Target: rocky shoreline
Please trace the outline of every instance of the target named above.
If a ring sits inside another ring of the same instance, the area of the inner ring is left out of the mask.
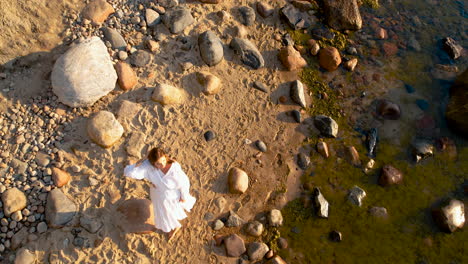
[[[0,250],[11,262],[30,263],[36,261],[91,261],[83,256],[72,256],[69,245],[81,251],[105,246],[105,250],[122,252],[127,250],[115,247],[123,237],[113,227],[121,228],[133,242],[140,233],[152,233],[151,220],[133,215],[151,215],[150,205],[145,199],[131,200],[131,195],[143,196],[144,184],[126,183],[120,178],[119,169],[143,156],[148,145],[159,139],[170,141],[190,139],[170,147],[177,158],[187,162],[200,204],[185,237],[202,237],[213,246],[200,263],[223,261],[286,263],[280,255],[289,250],[288,241],[280,232],[283,221],[281,210],[286,203],[285,184],[303,201],[302,209],[312,207],[316,217],[329,220],[330,205],[337,202],[326,196],[331,192],[307,180],[288,186],[295,171],[309,179],[320,160],[344,160],[364,175],[373,175],[379,170],[378,184],[386,188],[395,188],[405,182],[407,177],[396,164],[379,162],[379,137],[389,135],[375,124],[391,121],[406,123],[412,116],[398,103],[380,96],[386,92],[368,90],[358,94],[338,81],[351,77],[355,86],[373,84],[382,87],[381,74],[359,69],[383,63],[380,59],[393,57],[407,49],[420,52],[421,46],[414,37],[404,44],[387,23],[366,13],[361,17],[358,1],[310,1],[250,2],[246,5],[215,0],[195,1],[160,0],[156,1],[118,1],[88,0],[83,10],[70,10],[64,13],[64,43],[70,46],[64,54],[55,54],[54,65],[46,79],[52,88],[38,96],[6,106],[7,98],[0,98],[5,105],[0,114],[0,192],[2,196]],[[440,153],[457,160],[457,147],[453,140],[433,132],[430,117],[417,120],[423,127],[408,149],[412,160],[405,162],[423,162]],[[452,199],[432,209],[433,220],[446,232],[453,232],[465,224],[464,201]],[[208,146],[222,140],[233,143],[226,157],[214,160],[208,157],[202,161],[215,167],[214,175],[199,168],[194,153],[220,153]],[[453,39],[445,38],[441,48],[452,62],[458,59],[461,67],[466,66],[464,48]],[[346,191],[345,199],[354,206],[362,208],[368,194],[356,181]],[[449,109],[464,109],[466,82],[457,81],[457,92]],[[160,261],[195,261],[195,256],[182,253],[179,248],[175,256],[159,255]],[[434,79],[445,78],[453,72],[453,66],[441,64],[433,70]],[[371,215],[387,219],[392,213],[382,206],[371,205],[368,210]],[[15,94],[13,77],[5,72],[0,77],[8,87],[1,90],[6,94]],[[463,113],[449,110],[451,121],[466,130]],[[327,233],[330,241],[339,242],[347,237],[338,229]],[[103,261],[129,261],[149,254],[135,255],[128,260],[119,253]],[[38,246],[46,235],[53,235],[61,241],[56,244]],[[419,99],[414,104],[420,112],[430,108],[427,100]],[[351,128],[360,127],[363,140],[355,139]],[[237,122],[241,133],[237,135],[226,129]],[[191,250],[200,250],[202,244],[183,242]],[[373,105],[372,115],[365,115],[364,105]],[[99,194],[86,199],[83,188]],[[408,94],[415,92],[411,84],[403,83]],[[203,116],[204,107],[217,112]],[[273,175],[262,180],[260,170]],[[60,259],[61,253],[48,253],[52,249],[69,255]],[[197,180],[194,173],[210,175]],[[122,218],[111,225],[104,220]],[[228,23],[223,32],[216,24]],[[359,31],[368,20],[371,26]],[[96,211],[107,205],[106,213]],[[216,129],[209,121],[219,122]],[[241,92],[237,90],[246,87],[251,90]],[[153,238],[144,241],[151,246]],[[183,122],[190,124],[186,132]],[[219,191],[207,190],[208,185]],[[252,130],[246,129],[257,121]],[[286,177],[278,174],[287,170]],[[381,40],[381,49],[375,48]],[[300,233],[296,227],[291,233]],[[425,130],[429,126],[429,137]]]

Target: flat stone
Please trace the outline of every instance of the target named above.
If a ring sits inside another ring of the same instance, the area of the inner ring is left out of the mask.
[[[146,138],[146,134],[142,132],[138,131],[133,131],[128,141],[126,149],[127,154],[135,157],[140,158],[141,156],[142,151],[145,145]]]
[[[290,94],[291,98],[294,102],[298,104],[302,107],[306,107],[306,104],[304,86],[302,82],[298,80],[296,80],[292,82],[290,88]]]
[[[119,224],[126,233],[136,233],[140,234],[151,233],[155,230],[154,224],[154,220],[153,207],[151,201],[146,199],[141,199],[134,198],[125,201],[116,209],[123,214],[123,218],[119,219]]]
[[[357,186],[355,186],[349,190],[348,199],[352,204],[359,206],[359,207],[362,206],[362,200],[366,197],[366,193],[364,190]]]
[[[183,103],[186,99],[188,95],[187,94],[184,90],[180,89],[168,84],[158,84],[155,88],[153,93],[152,96],[152,100],[161,103],[163,106],[168,105],[177,105]]]
[[[243,25],[250,26],[254,24],[255,22],[255,17],[256,17],[254,9],[250,7],[246,6],[241,6],[243,7],[239,7],[238,10],[240,14],[240,21]]]
[[[208,72],[202,72],[197,72],[196,75],[198,83],[203,87],[202,92],[207,95],[211,95],[219,93],[221,89],[221,79],[214,75]]]
[[[115,69],[117,73],[118,77],[118,81],[120,88],[126,91],[132,89],[136,86],[138,82],[138,78],[136,74],[133,70],[130,65],[124,62],[117,62],[115,65]]]
[[[117,75],[112,64],[111,59],[103,42],[97,37],[92,37],[72,47],[56,61],[52,71],[51,78],[53,91],[58,98],[60,102],[71,107],[76,107],[89,106],[114,89],[117,79]]]
[[[122,126],[111,112],[105,111],[100,111],[88,121],[87,129],[88,135],[95,143],[105,148],[110,147],[122,137],[124,130]]]
[[[253,222],[249,222],[246,227],[246,233],[249,235],[256,237],[260,237],[262,234],[264,230],[264,228],[263,224],[257,221],[251,221]]]
[[[338,124],[331,118],[327,116],[321,115],[319,115],[314,117],[314,125],[320,132],[322,136],[336,138],[338,133]]]
[[[8,217],[12,214],[17,211],[23,210],[26,207],[27,203],[27,199],[24,193],[17,188],[15,187],[7,190],[3,192],[1,197],[2,199],[3,206],[3,210],[4,214]]]
[[[126,41],[125,40],[119,32],[115,29],[107,27],[105,27],[101,29],[107,41],[109,41],[113,49],[125,50],[127,45]]]
[[[14,158],[11,162],[11,167],[15,168],[17,174],[21,174],[25,173],[28,167],[28,163],[22,161],[18,159]]]
[[[176,34],[181,32],[187,27],[194,23],[194,19],[189,9],[182,7],[176,7],[169,10],[164,14],[163,18],[163,22],[168,29],[170,30],[172,34]]]
[[[246,172],[238,168],[234,167],[229,170],[228,180],[229,192],[232,193],[242,194],[243,193],[247,190],[249,183],[249,178]]]
[[[313,191],[314,201],[314,206],[318,217],[327,218],[329,217],[329,204],[327,200],[324,197],[319,188],[315,187]]]
[[[198,40],[199,48],[202,59],[206,64],[210,66],[214,66],[220,63],[224,56],[224,52],[222,43],[218,36],[214,32],[210,31],[206,31],[199,35]]]
[[[249,244],[248,248],[247,253],[249,257],[249,260],[254,261],[258,261],[263,259],[266,254],[269,250],[269,248],[265,243],[259,242],[253,242]]]
[[[82,10],[81,16],[85,19],[91,20],[94,25],[98,25],[102,23],[106,20],[109,15],[115,12],[114,8],[108,3],[104,0],[95,0],[91,2]]]
[[[268,215],[268,221],[269,225],[274,227],[278,227],[283,225],[283,218],[280,210],[277,209],[272,209]]]
[[[324,12],[326,19],[328,25],[334,29],[339,31],[350,30],[358,30],[362,28],[362,20],[357,2],[357,0],[323,0],[324,8]]]
[[[148,27],[154,27],[161,22],[162,19],[161,18],[159,13],[152,9],[149,9],[149,8],[145,10],[145,17],[146,23]]]
[[[65,171],[55,167],[53,168],[52,169],[52,178],[54,182],[55,185],[60,188],[67,184],[71,181],[71,177],[69,173]]]
[[[230,47],[239,55],[242,62],[243,63],[248,66],[254,69],[258,69],[264,66],[264,58],[253,43],[246,39],[235,38],[230,42]]]
[[[307,63],[305,59],[301,56],[300,52],[296,50],[293,46],[288,45],[288,46],[281,48],[281,49],[278,54],[278,58],[282,63],[288,70],[288,71],[292,71],[299,70],[307,66]]]
[[[73,219],[78,209],[75,203],[71,200],[59,189],[54,189],[48,193],[47,202],[45,211],[45,215],[48,226],[56,228],[60,228],[64,226]]]
[[[242,238],[235,234],[233,234],[223,239],[226,251],[227,256],[230,257],[240,257],[244,252],[245,254],[246,250],[244,242]]]
[[[138,67],[144,67],[152,62],[152,54],[144,50],[139,50],[132,54],[130,60],[132,65]]]
[[[141,107],[139,104],[126,100],[124,100],[120,102],[120,106],[118,111],[117,114],[117,118],[120,123],[125,124],[130,122],[138,113],[141,109]]]

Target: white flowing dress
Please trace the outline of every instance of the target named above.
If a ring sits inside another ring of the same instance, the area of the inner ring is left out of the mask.
[[[153,206],[155,227],[165,232],[169,232],[176,228],[181,227],[179,221],[187,217],[186,211],[190,212],[193,207],[196,200],[189,192],[190,184],[188,176],[184,173],[179,163],[176,162],[172,163],[170,168],[166,174],[152,165],[146,159],[140,166],[130,165],[126,166],[124,170],[124,175],[131,178],[138,179],[147,179],[157,187],[150,187],[150,195]],[[181,198],[185,202],[180,202]]]

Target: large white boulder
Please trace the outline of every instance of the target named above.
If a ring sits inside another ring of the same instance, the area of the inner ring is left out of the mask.
[[[58,97],[61,102],[69,106],[74,107],[90,106],[102,97],[106,95],[115,88],[117,76],[106,47],[100,38],[96,37],[92,37],[72,47],[56,61],[52,71],[51,78],[53,91]]]

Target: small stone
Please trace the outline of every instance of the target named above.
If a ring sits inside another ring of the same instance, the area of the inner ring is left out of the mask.
[[[202,72],[197,72],[196,75],[198,83],[203,86],[202,92],[207,95],[211,95],[219,93],[221,89],[221,79],[214,75],[208,72]]]
[[[134,66],[139,67],[143,67],[151,63],[152,59],[152,54],[146,51],[142,50],[139,50],[137,51],[131,55],[131,64]]]
[[[248,248],[247,253],[249,257],[249,260],[254,261],[258,261],[263,259],[266,254],[269,250],[269,248],[265,243],[257,242],[253,242],[249,244]]]
[[[120,60],[125,61],[128,57],[128,55],[126,51],[122,51],[122,50],[118,52],[118,56]]]
[[[246,172],[238,168],[234,167],[229,170],[228,180],[229,192],[232,193],[236,193],[240,194],[244,193],[247,189],[249,184],[249,178]]]
[[[311,55],[315,56],[319,53],[320,49],[320,45],[316,42],[314,42],[311,46],[310,51]]]
[[[182,103],[186,100],[187,96],[186,92],[183,90],[179,88],[177,88],[168,84],[158,84],[155,89],[152,96],[152,100],[160,103],[164,106],[165,105],[177,105]]]
[[[434,148],[432,144],[430,142],[423,140],[417,140],[412,143],[412,152],[415,158],[416,162],[418,162],[424,159],[433,155]]]
[[[343,67],[348,70],[350,71],[354,71],[355,67],[357,66],[358,60],[357,58],[353,58],[343,63]]]
[[[213,140],[215,137],[215,135],[213,131],[210,130],[204,133],[204,137],[207,142]]]
[[[258,1],[256,5],[257,11],[263,18],[266,18],[272,15],[274,11],[274,8],[269,4],[262,1]]]
[[[97,144],[105,148],[110,147],[122,137],[124,130],[122,126],[111,112],[105,111],[100,111],[93,117],[88,121],[87,131],[90,138]]]
[[[381,39],[381,40],[389,38],[388,37],[388,35],[386,30],[380,27],[378,27],[376,31],[376,35],[377,39]]]
[[[243,7],[238,8],[238,10],[240,14],[240,22],[245,25],[248,26],[250,26],[254,24],[255,22],[255,11],[251,7],[245,6],[241,6]]]
[[[313,24],[316,22],[306,13],[300,11],[292,5],[287,4],[282,8],[280,10],[280,14],[293,29],[304,29],[308,28]]]
[[[457,59],[462,55],[463,47],[460,45],[453,39],[449,37],[442,39],[442,41],[444,50],[445,50],[452,59]]]
[[[291,115],[293,118],[297,123],[301,123],[301,113],[297,110],[292,110],[291,113]]]
[[[152,52],[154,53],[155,52],[159,50],[160,48],[160,47],[159,43],[154,40],[148,39],[145,43],[146,47]]]
[[[323,156],[324,158],[328,158],[329,157],[329,153],[328,146],[326,142],[321,142],[323,141],[319,142],[318,142],[316,146],[317,150],[317,152]]]
[[[465,221],[465,212],[464,203],[458,200],[452,199],[448,203],[441,207],[432,210],[432,215],[436,223],[439,227],[441,229],[445,232],[452,233],[458,229],[463,228]]]
[[[291,83],[290,90],[291,99],[302,107],[306,107],[306,104],[305,95],[303,83],[298,80],[296,80]]]
[[[106,27],[102,29],[101,29],[106,39],[107,40],[111,43],[112,49],[126,50],[125,49],[127,45],[127,44],[125,40],[119,32],[115,29],[107,27]]]
[[[319,50],[319,62],[320,66],[328,71],[332,71],[336,70],[341,63],[341,57],[338,50],[334,47],[325,47]]]
[[[262,152],[267,152],[267,148],[266,144],[262,141],[261,140],[257,140],[255,143],[256,147]]]
[[[364,190],[357,186],[355,186],[349,190],[348,200],[352,203],[360,207],[361,205],[362,207],[362,200],[366,197],[366,193]]]
[[[126,91],[130,90],[136,86],[138,82],[138,78],[136,74],[133,70],[130,65],[124,62],[118,62],[115,66],[116,71],[118,76],[118,81],[120,88]]]
[[[230,47],[239,55],[241,60],[244,64],[253,68],[254,69],[258,69],[264,66],[264,59],[262,55],[254,44],[248,40],[247,39],[233,38],[233,39],[230,44]]]
[[[40,234],[46,232],[48,228],[46,223],[44,222],[40,222],[37,226],[37,232]]]
[[[214,203],[219,210],[219,212],[222,212],[224,209],[227,203],[226,199],[223,197],[218,197],[218,198],[214,200]]]
[[[387,209],[383,207],[372,207],[369,209],[369,213],[373,216],[378,218],[387,219],[388,217]]]
[[[280,210],[277,209],[272,209],[268,215],[268,221],[269,225],[274,227],[278,227],[283,225],[283,218]]]
[[[329,217],[329,204],[327,200],[324,197],[319,188],[315,187],[313,190],[314,202],[314,206],[318,217],[327,218]]]
[[[306,170],[310,164],[310,162],[311,162],[309,157],[303,153],[299,153],[301,154],[298,154],[297,163],[300,169],[301,168],[302,170]]]
[[[181,32],[187,27],[194,23],[195,20],[191,14],[190,10],[184,7],[182,7],[178,6],[167,11],[163,17],[163,21],[166,26],[167,27],[168,27],[172,34],[176,34]]]
[[[397,104],[392,102],[388,100],[381,100],[378,102],[377,109],[377,114],[384,119],[391,120],[397,120],[401,117],[401,112],[400,108]]]
[[[346,152],[348,160],[352,165],[357,167],[361,166],[361,161],[359,155],[359,154],[354,146],[349,146],[347,147],[346,148]]]
[[[19,211],[25,208],[27,204],[27,199],[24,193],[17,188],[11,188],[2,193],[2,195],[3,211],[5,215],[5,216],[9,217],[13,212]]]
[[[264,230],[263,224],[257,221],[252,221],[247,224],[246,229],[247,234],[256,237],[260,237],[262,234]]]
[[[150,8],[146,9],[145,14],[146,23],[148,27],[153,27],[160,23],[161,22],[161,18],[159,13],[152,9],[148,9]]]
[[[403,176],[402,172],[391,165],[386,164],[382,169],[381,174],[379,180],[379,184],[382,186],[396,185],[401,183],[403,180]]]
[[[322,115],[319,115],[314,117],[314,126],[319,130],[321,135],[327,137],[331,137],[336,138],[338,133],[338,124],[330,117]]]
[[[224,223],[220,220],[218,219],[214,222],[213,227],[213,229],[216,231],[220,230],[224,227]]]
[[[22,220],[23,219],[21,211],[17,211],[13,213],[12,213],[10,217],[11,217],[12,220],[18,222]]]
[[[223,239],[226,250],[226,253],[228,257],[240,257],[246,250],[244,242],[242,238],[235,234],[233,234]]]
[[[268,92],[268,88],[267,87],[264,83],[257,81],[253,83],[253,87],[258,90],[263,92],[266,93]]]
[[[108,3],[104,0],[95,0],[91,2],[83,9],[83,10],[81,14],[84,19],[87,19],[91,21],[94,25],[98,25],[102,23],[106,20],[109,15],[115,12],[114,8]]]
[[[298,51],[292,46],[286,46],[281,49],[278,54],[278,58],[282,63],[288,70],[288,71],[292,71],[299,70],[307,66],[307,62],[305,60],[301,55],[299,51]]]
[[[218,64],[223,60],[224,54],[223,46],[221,41],[215,33],[211,31],[206,31],[198,36],[198,41],[200,53],[203,60],[206,64],[210,66],[214,66]]]
[[[237,227],[241,226],[245,224],[245,221],[239,216],[232,211],[230,211],[230,214],[226,223],[226,226],[229,227]]]
[[[342,236],[341,232],[334,230],[335,231],[331,231],[329,235],[330,240],[334,242],[341,242],[342,240]]]

